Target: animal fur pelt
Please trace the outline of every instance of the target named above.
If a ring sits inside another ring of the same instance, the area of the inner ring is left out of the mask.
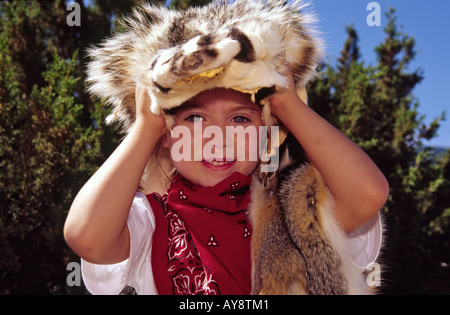
[[[90,49],[89,54],[92,60],[88,66],[88,74],[89,92],[104,99],[113,106],[113,113],[106,121],[119,121],[126,132],[135,120],[134,90],[137,82],[147,87],[152,101],[151,109],[156,114],[181,104],[202,91],[217,87],[231,88],[252,94],[255,99],[265,104],[264,99],[277,90],[288,87],[289,82],[285,75],[286,69],[285,59],[289,63],[297,86],[302,88],[316,74],[315,69],[322,55],[321,42],[311,27],[315,17],[307,11],[307,6],[304,1],[292,1],[288,5],[286,1],[240,0],[233,3],[226,1],[216,1],[204,7],[177,11],[146,4],[134,10],[133,14],[122,21],[125,31],[105,41],[101,46]],[[268,126],[274,124],[274,117],[270,117],[270,107],[265,105],[263,118]],[[166,115],[167,121],[170,127],[170,116]]]
[[[239,0],[234,2],[218,1],[204,7],[180,11],[144,4],[123,20],[125,31],[114,35],[100,45],[89,50],[88,78],[89,90],[92,94],[103,99],[113,107],[113,113],[108,117],[107,122],[117,121],[126,134],[135,121],[135,89],[137,81],[147,87],[151,100],[151,111],[164,114],[169,129],[172,123],[170,110],[202,91],[216,87],[224,87],[251,94],[254,101],[262,105],[262,120],[268,126],[280,124],[271,114],[269,99],[272,94],[288,87],[289,80],[285,76],[287,66],[291,67],[298,91],[302,91],[305,84],[316,75],[315,69],[322,55],[321,42],[311,25],[314,18],[303,1],[287,1]],[[312,165],[306,164],[298,168],[288,167],[276,174],[255,174],[252,186],[252,203],[248,213],[254,229],[252,244],[252,278],[254,294],[338,294],[366,292],[360,276],[354,272],[352,263],[344,248],[345,236],[334,218],[332,198],[319,174]],[[170,184],[172,167],[168,150],[157,146],[154,150],[141,181],[141,190],[147,193],[153,192],[164,193]],[[288,134],[280,128],[280,144]],[[305,95],[297,93],[306,102]]]
[[[302,164],[288,167],[279,173],[277,177],[272,178],[267,189],[255,178],[252,183],[252,203],[249,212],[253,227],[252,244],[252,294],[370,294],[365,279],[352,261],[348,251],[346,237],[335,218],[333,199],[320,174],[311,163],[306,162]]]

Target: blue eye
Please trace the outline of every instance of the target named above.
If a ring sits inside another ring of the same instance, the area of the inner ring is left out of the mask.
[[[250,121],[249,119],[243,116],[236,116],[232,118],[232,121],[235,123],[241,124],[246,123]]]
[[[185,118],[186,121],[193,122],[199,122],[204,120],[205,119],[201,116],[197,114],[193,114]]]

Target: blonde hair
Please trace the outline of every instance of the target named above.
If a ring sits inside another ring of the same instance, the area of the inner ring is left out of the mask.
[[[170,158],[170,153],[168,148],[165,148],[158,143],[154,150],[152,155],[147,163],[145,170],[141,179],[139,190],[146,194],[154,193],[155,192],[162,195],[166,192],[169,187],[172,180],[177,172],[176,168],[173,165]]]

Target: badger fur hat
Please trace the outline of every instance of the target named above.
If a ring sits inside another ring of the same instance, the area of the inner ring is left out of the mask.
[[[313,27],[315,20],[306,3],[300,0],[288,1],[238,0],[234,2],[223,0],[205,6],[179,11],[147,4],[134,9],[133,13],[122,20],[124,31],[114,35],[100,45],[89,50],[88,78],[89,90],[92,94],[103,99],[113,107],[112,113],[107,119],[108,124],[117,121],[126,134],[135,121],[135,87],[138,82],[147,87],[151,100],[151,110],[156,114],[164,114],[168,129],[174,124],[169,109],[179,106],[202,91],[220,87],[247,93],[262,106],[262,120],[268,126],[280,124],[271,114],[269,100],[272,94],[288,88],[289,80],[285,75],[287,66],[291,68],[299,96],[306,103],[304,85],[316,75],[316,68],[322,56],[322,43]],[[323,293],[366,293],[367,287],[349,259],[347,250],[340,243],[346,237],[334,218],[332,198],[319,174],[312,164],[284,167],[292,163],[287,149],[284,162],[275,175],[255,174],[252,186],[252,202],[248,214],[253,226],[252,245],[252,284],[254,294]],[[155,147],[141,182],[141,189],[147,193],[155,192],[164,193],[170,184],[173,166],[167,149]],[[280,144],[288,133],[280,126]]]
[[[146,4],[134,9],[133,13],[121,21],[124,31],[114,35],[99,46],[89,49],[90,61],[87,68],[89,92],[112,106],[113,112],[106,119],[107,123],[117,122],[124,133],[128,132],[135,119],[135,89],[137,82],[147,87],[151,100],[151,111],[165,115],[167,129],[173,127],[173,119],[167,110],[179,106],[192,97],[205,90],[220,87],[232,89],[251,94],[253,100],[262,104],[262,121],[268,126],[279,125],[279,143],[283,142],[289,132],[271,114],[268,98],[277,91],[288,88],[289,80],[285,75],[287,66],[291,67],[299,96],[306,103],[305,84],[316,75],[316,68],[322,56],[322,43],[313,27],[316,19],[309,9],[309,4],[300,0],[289,2],[278,0],[269,1],[259,0],[240,0],[233,2],[220,0],[203,7],[190,8],[183,11],[171,10],[165,7]],[[157,146],[144,173],[153,177],[143,176],[141,187],[146,191],[166,192],[172,168],[168,152]],[[269,174],[259,174],[266,178]]]
[[[288,4],[284,1],[253,1],[243,0],[230,3],[226,1],[217,1],[204,7],[191,8],[184,11],[177,11],[145,4],[135,9],[132,15],[122,20],[125,31],[114,36],[97,48],[90,49],[89,54],[91,58],[88,68],[89,92],[104,99],[114,107],[113,114],[107,118],[107,122],[118,120],[126,131],[135,119],[134,106],[134,88],[137,82],[147,86],[152,102],[151,109],[155,114],[180,105],[202,91],[217,87],[229,88],[252,94],[254,100],[263,101],[273,92],[288,87],[289,81],[285,76],[286,65],[285,60],[289,63],[297,86],[302,88],[314,75],[322,54],[321,42],[313,28],[314,16],[307,11],[307,5],[302,1],[294,1]],[[267,115],[271,111],[267,105]]]

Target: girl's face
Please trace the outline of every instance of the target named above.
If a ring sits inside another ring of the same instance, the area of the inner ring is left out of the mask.
[[[178,109],[174,115],[175,124],[171,134],[170,131],[161,143],[170,150],[173,165],[181,175],[193,183],[204,187],[213,186],[226,178],[235,172],[239,172],[247,176],[251,174],[258,165],[259,157],[259,147],[258,134],[259,126],[263,125],[261,118],[261,106],[250,101],[250,96],[235,91],[220,88],[203,92],[194,97]]]

